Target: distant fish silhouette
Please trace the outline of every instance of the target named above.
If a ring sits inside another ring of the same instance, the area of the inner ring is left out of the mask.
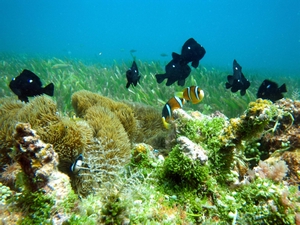
[[[181,54],[181,64],[186,64],[190,62],[192,62],[192,66],[195,68],[197,68],[199,64],[199,62],[204,56],[206,52],[204,48],[204,47],[199,44],[192,38],[191,38],[187,40],[182,47]]]
[[[138,51],[134,49],[132,49],[131,48],[130,53],[134,53]]]
[[[249,80],[247,80],[241,71],[242,71],[242,67],[238,64],[236,60],[234,60],[233,63],[233,75],[228,75],[227,77],[228,83],[227,81],[225,85],[227,90],[228,89],[231,88],[231,91],[234,93],[240,90],[240,93],[242,96],[245,95],[247,89],[249,88],[250,84]]]
[[[159,83],[163,82],[164,79],[167,79],[166,87],[171,85],[175,82],[177,81],[177,84],[180,86],[184,86],[185,82],[185,80],[189,75],[191,71],[190,67],[189,66],[185,64],[185,65],[180,64],[180,57],[178,54],[176,55],[174,53],[172,54],[173,58],[165,67],[166,74],[155,74],[157,82]]]
[[[161,53],[160,56],[164,57],[169,56],[165,53]]]
[[[32,97],[37,95],[46,94],[50,96],[53,96],[54,92],[54,84],[52,83],[48,84],[47,86],[43,88],[39,77],[32,72],[28,70],[24,69],[20,75],[12,79],[12,80],[9,85],[10,89],[16,94],[21,101],[28,102],[28,97]]]
[[[55,69],[61,69],[70,68],[73,66],[71,64],[59,63],[54,65],[50,68]]]
[[[127,69],[126,75],[127,81],[126,88],[129,88],[130,84],[134,85],[135,86],[136,86],[138,81],[139,81],[141,76],[139,75],[139,71],[137,65],[135,61],[134,60],[131,67],[128,71]]]
[[[283,93],[287,92],[286,85],[284,84],[279,87],[278,88],[278,84],[274,82],[267,79],[263,81],[258,90],[257,94],[257,98],[268,99],[274,102],[284,97],[282,93]]]

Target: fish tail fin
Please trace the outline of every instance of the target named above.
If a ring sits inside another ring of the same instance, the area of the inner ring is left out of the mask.
[[[226,82],[225,85],[226,89],[228,89],[232,87],[232,85],[230,83]]]
[[[127,82],[126,87],[127,88],[129,88],[130,84],[130,82]]]
[[[182,99],[183,99],[183,92],[176,92],[175,95],[176,96]]]
[[[280,92],[287,92],[286,86],[285,83],[279,87]]]
[[[165,78],[167,78],[165,74],[156,74],[155,76],[158,83],[162,83]]]
[[[162,117],[162,121],[164,126],[166,129],[170,129],[171,125],[170,123],[167,123],[165,117]]]
[[[50,96],[53,96],[54,92],[54,85],[55,84],[51,83],[49,84],[45,87],[44,88],[44,93]]]

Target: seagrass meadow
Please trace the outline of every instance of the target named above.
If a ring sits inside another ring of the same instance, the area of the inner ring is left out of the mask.
[[[175,84],[168,87],[164,83],[158,84],[155,78],[155,74],[160,73],[164,73],[164,67],[167,62],[158,61],[144,62],[137,60],[139,70],[142,77],[140,82],[136,88],[131,87],[127,90],[125,86],[127,81],[125,75],[132,62],[114,62],[110,65],[84,63],[79,60],[73,59],[44,58],[21,56],[17,56],[2,54],[0,57],[1,80],[0,85],[1,90],[0,97],[14,95],[8,86],[12,78],[17,76],[25,68],[32,71],[40,77],[44,86],[53,81],[55,88],[54,99],[57,103],[58,109],[64,113],[72,113],[71,100],[71,95],[75,92],[81,90],[88,90],[106,96],[115,100],[124,100],[132,102],[139,102],[156,107],[161,110],[165,103],[178,91],[182,91],[184,87],[181,87]],[[300,93],[299,88],[300,81],[299,76],[289,77],[284,75],[267,73],[256,71],[251,73],[247,72],[247,68],[242,69],[244,73],[250,81],[251,85],[245,96],[241,97],[239,93],[234,94],[225,89],[225,84],[227,75],[232,73],[231,68],[226,71],[213,68],[207,70],[204,66],[192,70],[191,75],[187,78],[185,86],[197,85],[205,91],[205,97],[202,103],[198,105],[186,104],[185,109],[189,109],[198,110],[205,113],[211,113],[218,110],[231,118],[243,113],[249,102],[256,99],[256,93],[259,86],[262,81],[267,78],[274,79],[278,84],[287,83],[288,92],[285,96],[288,98],[297,99]]]
[[[120,62],[114,61],[110,64],[93,63],[74,59],[46,58],[7,54],[0,54],[0,61],[0,217],[0,224],[186,224],[300,224],[300,193],[298,189],[300,181],[300,127],[299,74],[290,77],[262,71],[249,71],[243,67],[243,72],[252,84],[244,96],[225,89],[226,77],[232,70],[202,65],[192,71],[184,86],[198,85],[205,93],[203,101],[195,106],[187,102],[182,109],[174,111],[175,120],[170,130],[164,129],[161,119],[161,110],[166,102],[185,87],[174,85],[167,87],[164,82],[160,84],[156,83],[155,74],[164,72],[165,61],[136,61],[141,77],[140,83],[135,87],[126,88],[126,72],[133,61]],[[20,102],[8,86],[12,78],[18,76],[23,69],[30,70],[39,76],[44,86],[53,81],[55,88],[53,98],[45,95],[30,98],[28,103]],[[256,99],[256,92],[263,79],[275,80],[279,85],[286,83],[288,91],[284,98],[274,103],[268,100]]]

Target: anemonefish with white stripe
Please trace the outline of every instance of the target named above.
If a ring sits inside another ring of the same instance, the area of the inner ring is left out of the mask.
[[[177,97],[185,99],[185,100],[190,101],[193,103],[191,104],[196,104],[200,102],[201,102],[204,97],[204,91],[199,88],[198,86],[191,86],[184,89],[183,92],[177,92],[176,95]]]
[[[79,154],[76,158],[73,164],[72,164],[70,169],[73,174],[78,174],[81,169],[83,162],[83,155],[81,154]]]
[[[169,129],[171,125],[172,124],[168,123],[169,121],[173,119],[172,114],[173,110],[177,109],[182,108],[184,103],[185,103],[185,99],[175,96],[170,99],[169,100],[164,106],[162,112],[162,118],[163,124],[166,129]]]

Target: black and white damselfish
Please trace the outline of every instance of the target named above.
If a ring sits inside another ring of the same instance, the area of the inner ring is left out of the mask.
[[[42,87],[42,83],[40,79],[37,75],[30,71],[26,69],[24,69],[20,74],[20,75],[12,79],[9,85],[10,89],[18,96],[19,100],[26,102],[29,102],[28,97],[31,97],[39,95],[46,94],[50,96],[53,96],[54,92],[54,85],[55,84],[51,83],[44,87]]]

